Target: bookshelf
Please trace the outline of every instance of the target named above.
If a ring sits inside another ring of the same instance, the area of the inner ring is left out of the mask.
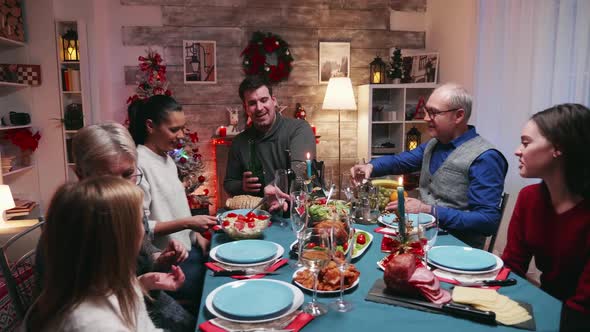
[[[86,30],[84,22],[73,20],[56,20],[56,39],[60,94],[60,104],[63,136],[65,156],[64,164],[66,168],[67,180],[71,181],[76,179],[73,165],[71,146],[72,139],[79,129],[87,125],[91,122],[89,115],[90,106],[88,73],[87,66],[88,54],[86,46]]]

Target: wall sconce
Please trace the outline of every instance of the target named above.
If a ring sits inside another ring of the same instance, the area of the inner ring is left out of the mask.
[[[386,65],[384,61],[378,56],[370,63],[370,83],[373,84],[381,84],[385,83],[386,67]]]
[[[70,28],[61,38],[62,44],[62,52],[64,61],[80,61],[79,48],[79,44],[77,31]]]
[[[412,127],[408,132],[406,135],[406,151],[410,151],[418,147],[421,143],[421,134],[416,127]]]

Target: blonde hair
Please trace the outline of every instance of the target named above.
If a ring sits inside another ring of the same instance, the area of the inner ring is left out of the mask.
[[[91,125],[83,128],[74,136],[72,144],[72,150],[77,173],[83,177],[94,175],[107,168],[108,163],[116,162],[122,157],[126,157],[135,162],[137,161],[137,153],[136,146],[129,132],[125,127],[117,123],[111,122],[109,123]]]
[[[140,188],[121,178],[110,176],[101,176],[63,185],[54,194],[48,210],[45,227],[40,240],[47,268],[42,292],[32,311],[28,326],[33,330],[40,330],[55,322],[59,323],[65,314],[87,299],[105,297],[113,295],[117,298],[121,311],[121,318],[128,327],[133,328],[136,324],[136,311],[138,303],[143,300],[136,293],[136,261],[143,235],[142,214],[141,210],[143,194]]]

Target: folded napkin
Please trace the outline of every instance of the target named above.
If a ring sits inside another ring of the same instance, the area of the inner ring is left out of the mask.
[[[221,332],[245,330],[254,330],[257,328],[294,330],[294,332],[298,332],[312,320],[314,319],[314,316],[300,311],[295,311],[289,315],[273,321],[255,324],[230,322],[220,318],[214,318],[199,325],[199,330],[206,332]]]
[[[483,274],[472,275],[464,274],[459,274],[447,271],[442,270],[437,268],[432,271],[439,280],[451,284],[458,285],[462,282],[470,282],[477,281],[494,279],[495,280],[506,280],[511,272],[510,268],[504,267],[498,272],[489,273]],[[477,288],[485,288],[497,290],[502,286],[481,286]],[[456,279],[461,282],[453,280]]]
[[[264,270],[268,272],[273,272],[280,268],[288,263],[288,259],[282,258],[274,263]],[[216,272],[227,270],[230,269],[223,268],[224,264],[219,263],[215,262],[208,262],[204,265],[213,271]],[[253,275],[243,275],[232,276],[230,277],[239,280],[246,279],[257,279],[261,278],[265,276],[265,274],[257,274]]]

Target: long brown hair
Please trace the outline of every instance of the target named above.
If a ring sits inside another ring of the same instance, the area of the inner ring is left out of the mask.
[[[143,232],[141,220],[143,193],[138,187],[121,178],[109,176],[87,178],[81,182],[62,185],[53,196],[46,218],[46,224],[41,237],[41,245],[45,258],[47,269],[42,292],[31,313],[28,326],[33,331],[41,330],[54,323],[59,323],[67,312],[89,298],[104,298],[113,294],[117,299],[121,310],[121,320],[132,329],[136,324],[136,309],[139,299],[135,290],[136,280],[135,275],[136,261]]]

